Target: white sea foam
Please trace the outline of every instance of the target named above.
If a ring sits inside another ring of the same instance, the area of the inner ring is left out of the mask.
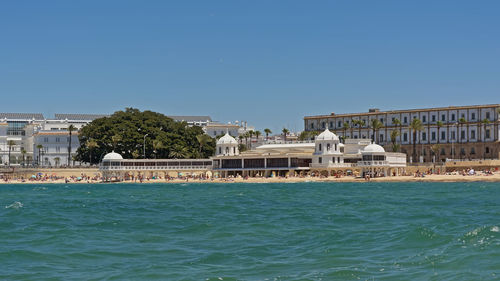
[[[23,204],[21,202],[17,201],[7,206],[5,206],[6,209],[10,209],[10,208],[14,209],[18,209],[23,207]]]
[[[490,231],[493,232],[500,232],[500,228],[498,226],[494,226],[492,227],[491,227]]]

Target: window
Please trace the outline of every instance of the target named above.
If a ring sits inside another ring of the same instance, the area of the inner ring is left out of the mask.
[[[475,148],[473,147],[471,147],[470,154],[475,154]]]
[[[330,122],[329,125],[330,129],[331,128],[335,127],[333,126],[333,122]]]
[[[442,114],[441,118],[441,122],[442,120],[443,122],[447,119],[446,118],[445,114]]]
[[[434,141],[436,140],[436,132],[431,132],[431,140]]]
[[[475,112],[471,113],[471,120],[475,120],[475,113],[473,113]]]
[[[455,140],[455,131],[452,131],[451,134],[451,139],[454,140]]]
[[[56,147],[56,152],[59,153],[60,151],[60,147]]]
[[[485,132],[485,138],[488,139],[490,138],[490,129],[487,129]]]
[[[331,150],[330,149],[330,144],[327,144],[327,151]]]
[[[461,138],[462,140],[465,139],[465,130],[462,130],[461,133]]]
[[[426,141],[426,132],[422,132],[422,140],[425,141]]]
[[[233,147],[233,154],[236,154],[236,147]]]
[[[310,126],[311,129],[314,129],[314,123],[311,123]]]
[[[462,113],[461,116],[461,118],[465,118],[465,114]]]
[[[441,140],[445,140],[446,138],[446,133],[447,132],[443,131],[441,133]]]
[[[408,140],[408,133],[405,132],[403,135],[403,141],[407,142]]]
[[[319,144],[319,149],[318,147],[319,151],[322,151],[322,144]]]
[[[383,123],[384,123],[384,119],[382,118],[380,118],[380,122]]]
[[[422,116],[422,120],[425,124],[426,120],[426,116]]]
[[[321,165],[322,161],[322,157],[319,157],[318,161]]]
[[[44,142],[47,143],[48,143],[48,137],[44,137]]]
[[[460,150],[460,154],[463,155],[465,155],[465,148],[461,148]]]
[[[446,153],[445,154],[445,149],[443,148],[441,148],[441,155],[445,155]]]
[[[486,119],[490,119],[490,112],[486,112]]]
[[[471,130],[470,134],[470,138],[473,139],[477,138],[476,137],[475,134],[475,130]]]
[[[214,136],[217,136],[217,134],[215,130],[213,133]]]
[[[405,124],[408,123],[408,120],[406,116],[404,118],[404,122]]]
[[[455,121],[455,114],[452,114],[451,117],[451,121]]]
[[[486,147],[485,149],[485,153],[489,153],[489,147]]]
[[[382,134],[379,135],[379,140],[381,143],[384,142],[384,135]]]
[[[220,146],[219,149],[219,154],[222,154],[222,150]]]
[[[432,122],[436,122],[436,117],[437,116],[433,115],[430,117],[432,118]]]
[[[58,137],[56,137],[56,142],[60,142],[60,138]]]
[[[341,128],[341,121],[338,121],[338,125],[337,123],[338,126],[336,127]]]
[[[326,123],[324,122],[322,122],[322,128],[325,129]]]

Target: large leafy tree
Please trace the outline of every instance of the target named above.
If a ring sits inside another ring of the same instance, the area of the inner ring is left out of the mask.
[[[145,146],[146,158],[152,158],[156,155],[157,158],[206,158],[213,155],[215,151],[215,140],[211,138],[209,139],[198,140],[197,136],[204,134],[202,128],[197,126],[189,127],[186,122],[177,122],[170,118],[162,114],[150,111],[142,111],[132,108],[127,108],[123,111],[118,111],[110,116],[97,119],[81,129],[79,134],[79,138],[81,145],[77,152],[76,158],[80,161],[88,161],[91,151],[96,162],[100,161],[103,155],[113,150],[121,155],[125,158],[138,158],[142,156],[144,137],[147,133],[145,140]],[[97,146],[92,145],[90,148],[87,144],[90,139],[96,142]]]

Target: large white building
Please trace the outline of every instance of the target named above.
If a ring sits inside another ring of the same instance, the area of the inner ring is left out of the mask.
[[[381,111],[377,109],[371,109],[367,112],[359,113],[336,114],[309,116],[304,117],[305,131],[320,131],[328,128],[341,137],[348,139],[370,139],[376,141],[387,150],[392,150],[391,132],[398,131],[395,142],[400,145],[401,151],[408,154],[408,161],[419,162],[445,161],[447,159],[467,159],[498,158],[500,151],[500,104],[493,104],[489,105],[455,106],[434,108],[401,110]],[[414,140],[411,125],[413,119],[419,119],[423,126],[416,132]],[[372,125],[374,119],[379,120],[382,126],[375,131]],[[414,147],[416,151],[416,157],[411,159]]]
[[[213,159],[214,172],[219,172],[224,178],[231,175],[252,176],[287,175],[313,172],[331,174],[348,170],[358,170],[361,174],[380,175],[400,175],[406,166],[406,154],[386,152],[382,146],[372,143],[368,140],[352,140],[343,144],[337,135],[326,129],[317,136],[314,142],[293,142],[264,144],[251,151],[238,152],[238,142],[228,134],[220,138],[216,145],[216,155]]]
[[[55,118],[51,119],[46,119],[42,114],[36,113],[0,113],[0,160],[2,165],[32,165],[55,166],[63,166],[68,165],[69,134],[68,127],[72,124],[76,130],[72,132],[71,143],[71,154],[73,157],[79,147],[78,134],[78,130],[96,118],[104,117],[106,115],[82,114],[55,114]]]

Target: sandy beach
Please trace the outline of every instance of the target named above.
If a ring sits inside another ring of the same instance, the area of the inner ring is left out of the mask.
[[[476,182],[480,181],[487,182],[500,182],[500,173],[498,172],[489,175],[479,173],[475,175],[463,175],[455,174],[439,175],[433,174],[422,177],[408,176],[397,176],[373,178],[368,181],[363,178],[350,176],[338,177],[290,177],[286,178],[282,177],[266,178],[223,178],[203,179],[189,178],[185,179],[176,178],[167,180],[163,179],[147,179],[142,181],[136,180],[129,180],[114,183],[187,183],[185,182],[194,183],[287,183],[310,182]],[[44,184],[49,183],[60,184],[64,183],[71,184],[102,183],[100,179],[94,179],[60,178],[58,179],[35,180],[15,179],[6,181],[4,180],[0,181],[0,184]]]

